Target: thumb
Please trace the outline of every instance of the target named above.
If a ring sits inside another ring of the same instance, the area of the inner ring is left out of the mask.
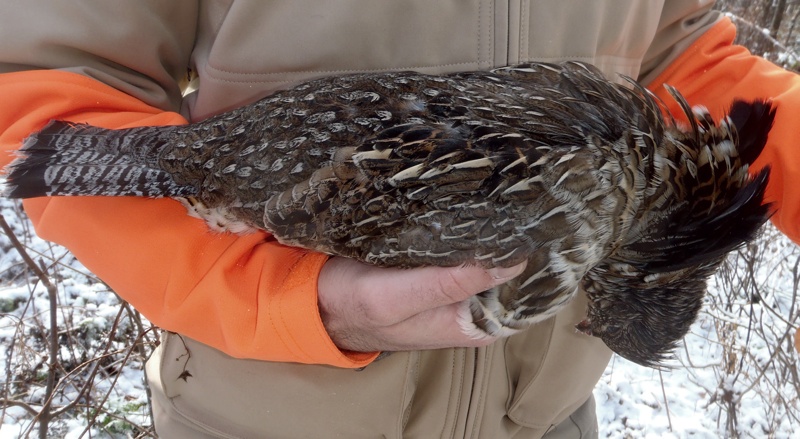
[[[444,267],[426,267],[411,269],[383,269],[383,286],[380,291],[382,305],[392,310],[398,319],[404,319],[428,310],[461,302],[479,293],[513,279],[524,271],[526,262],[512,267],[498,267],[487,270],[476,266]]]

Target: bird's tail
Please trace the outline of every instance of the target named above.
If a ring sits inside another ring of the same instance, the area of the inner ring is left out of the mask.
[[[85,125],[53,121],[38,132],[27,138],[18,153],[19,157],[8,166],[4,195],[10,198],[28,198],[44,196],[91,195],[110,196],[137,196],[152,197],[193,195],[194,188],[176,183],[168,173],[153,166],[156,159],[153,153],[160,143],[164,144],[164,130],[153,133],[152,128],[135,128],[123,130],[111,130]]]

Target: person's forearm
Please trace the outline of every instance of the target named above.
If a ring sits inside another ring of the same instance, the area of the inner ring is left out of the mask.
[[[319,317],[316,292],[317,276],[327,256],[281,246],[264,233],[242,236],[211,233],[202,221],[187,216],[184,208],[176,201],[129,198],[61,197],[28,200],[25,206],[40,236],[66,246],[89,268],[157,325],[183,334],[222,350],[233,356],[268,360],[331,364],[343,367],[361,367],[373,359],[375,354],[342,353],[328,337]],[[2,165],[9,163],[25,137],[52,119],[60,119],[112,128],[186,123],[180,115],[153,108],[134,98],[84,76],[57,71],[32,71],[0,75],[0,91],[5,99],[0,115],[0,145],[5,152]]]

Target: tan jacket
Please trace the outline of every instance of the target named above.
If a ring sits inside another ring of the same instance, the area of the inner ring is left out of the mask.
[[[356,71],[415,70],[434,73],[482,69],[529,61],[583,60],[599,66],[611,79],[622,73],[648,83],[719,17],[709,11],[712,1],[568,0],[308,0],[196,1],[188,0],[90,1],[6,0],[0,18],[0,72],[33,69],[63,69],[90,76],[164,110],[179,111],[190,120],[197,120],[252,101],[307,78]],[[175,362],[184,344],[171,340],[161,374],[172,403],[194,422],[207,423],[242,437],[258,437],[268,432],[275,437],[364,437],[539,437],[586,401],[611,354],[598,340],[576,334],[573,325],[583,317],[585,301],[582,297],[557,316],[513,337],[479,349],[453,349],[395,354],[358,372],[322,366],[270,363],[236,360],[190,341],[192,374],[198,379],[179,380],[184,365]],[[217,382],[211,402],[196,398],[204,364],[225,365],[218,370],[207,371],[208,383]],[[214,379],[224,373],[246,378],[242,388],[226,395],[227,382]],[[181,92],[188,78],[196,90],[184,99]],[[248,399],[268,395],[256,408]]]
[[[485,69],[530,61],[580,60],[595,64],[612,79],[622,74],[649,82],[719,17],[709,12],[714,0],[551,0],[547,1],[515,0],[239,0],[188,0],[120,2],[78,1],[56,6],[46,0],[18,1],[4,0],[17,6],[8,6],[0,18],[1,72],[32,68],[58,68],[77,71],[110,84],[162,109],[181,109],[194,120],[246,103],[307,78],[341,73],[367,71],[408,70],[436,73]],[[197,96],[182,103],[180,85],[190,65],[200,80]],[[41,41],[39,29],[29,26],[34,22],[44,27],[69,26],[59,32],[70,39]],[[36,21],[25,18],[29,12],[37,14]],[[107,17],[120,17],[110,23]]]

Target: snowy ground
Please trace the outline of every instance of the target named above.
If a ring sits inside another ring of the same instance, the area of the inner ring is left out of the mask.
[[[594,392],[598,403],[601,435],[616,438],[708,438],[731,437],[754,438],[800,438],[800,411],[798,369],[799,362],[792,338],[799,323],[797,298],[798,248],[769,227],[759,246],[751,246],[729,261],[712,281],[706,307],[679,351],[675,369],[662,372],[641,368],[618,357],[614,358]]]
[[[613,359],[596,390],[601,437],[618,438],[708,438],[731,437],[756,438],[791,438],[800,428],[798,360],[791,341],[791,322],[800,322],[796,301],[798,249],[770,230],[764,244],[745,249],[713,280],[707,306],[671,370],[660,371],[643,368],[619,358]],[[57,313],[60,366],[51,392],[54,410],[72,403],[72,408],[52,418],[48,437],[62,438],[150,437],[146,392],[142,382],[142,359],[152,347],[155,336],[130,308],[122,307],[114,294],[64,250],[31,236],[30,227],[15,204],[1,200],[0,211],[26,246],[32,258],[48,267],[49,279],[57,285],[58,305]],[[47,393],[48,361],[47,338],[50,315],[47,291],[27,269],[5,234],[0,235],[0,373],[4,377],[0,397],[4,402],[0,418],[0,439],[38,436],[37,425],[32,422]],[[144,343],[133,345],[138,336]]]
[[[150,423],[146,392],[143,382],[142,361],[156,339],[154,331],[129,307],[123,306],[109,288],[90,273],[64,249],[33,237],[29,225],[15,203],[2,199],[0,203],[0,213],[13,230],[14,235],[23,241],[31,259],[46,266],[50,282],[56,285],[58,305],[56,312],[59,363],[52,388],[52,406],[54,411],[70,406],[64,413],[54,415],[50,425],[48,438],[149,437],[147,427]],[[26,266],[5,233],[0,233],[0,371],[3,377],[0,387],[0,400],[4,401],[0,419],[0,439],[23,437],[38,437],[38,426],[33,424],[34,412],[40,411],[47,394],[48,360],[48,339],[51,309],[47,291]]]

